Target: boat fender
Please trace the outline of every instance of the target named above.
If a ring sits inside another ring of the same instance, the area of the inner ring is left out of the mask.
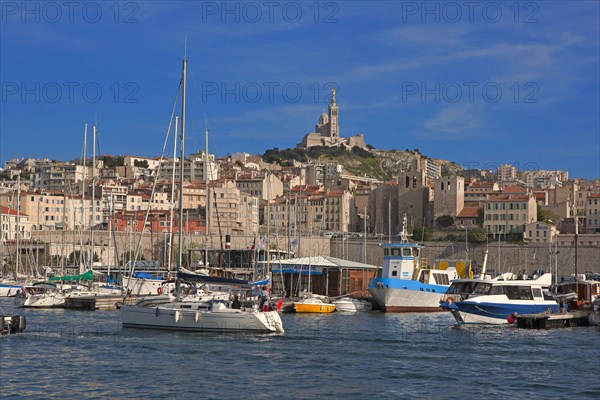
[[[516,317],[517,313],[514,313],[510,315],[507,318],[507,322],[510,324],[514,324],[516,321]]]
[[[158,287],[157,290],[158,295],[162,295],[163,293],[163,289],[162,287]]]
[[[160,314],[159,308],[157,307],[156,307],[155,311],[155,315],[157,318]]]

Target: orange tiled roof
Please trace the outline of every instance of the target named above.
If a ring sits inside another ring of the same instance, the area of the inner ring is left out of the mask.
[[[17,215],[26,216],[28,215],[21,212],[20,214],[17,210],[14,210],[5,206],[0,206],[1,208],[1,213],[4,215]]]
[[[497,194],[495,195],[490,195],[488,199],[484,201],[487,202],[500,202],[521,201],[527,201],[529,200],[529,196],[525,195],[515,195],[501,194]]]
[[[478,207],[463,207],[462,211],[456,216],[459,218],[469,218],[478,217]]]
[[[502,192],[505,193],[527,193],[527,189],[521,186],[517,185],[507,185],[503,188]]]

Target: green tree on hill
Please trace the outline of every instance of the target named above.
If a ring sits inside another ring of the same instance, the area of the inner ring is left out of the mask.
[[[454,219],[453,217],[448,215],[443,215],[445,216],[441,216],[436,219],[436,224],[445,229],[453,225],[454,223]]]
[[[487,231],[482,227],[477,227],[475,228],[470,230],[468,238],[469,241],[473,243],[483,243],[487,242]]]
[[[422,241],[428,241],[431,239],[432,235],[431,229],[427,227],[416,226],[412,228],[412,240],[419,242]],[[409,225],[409,232],[411,232],[410,227]]]

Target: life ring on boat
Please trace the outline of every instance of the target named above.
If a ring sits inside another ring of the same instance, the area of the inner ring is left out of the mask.
[[[157,290],[158,295],[162,295],[163,293],[163,289],[162,287],[158,287]]]
[[[452,297],[447,297],[446,301],[447,301],[449,305],[453,304],[454,300],[454,298]]]

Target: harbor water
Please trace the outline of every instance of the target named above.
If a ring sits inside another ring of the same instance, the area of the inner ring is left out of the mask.
[[[589,327],[549,330],[523,330],[507,326],[456,327],[450,313],[418,314],[386,314],[378,312],[349,314],[307,315],[283,314],[285,335],[212,334],[128,329],[121,329],[119,311],[89,311],[16,309],[14,299],[0,299],[3,312],[27,315],[26,333],[0,337],[0,391],[2,399],[19,398],[194,398],[198,399],[249,398],[307,399],[322,398],[364,399],[369,398],[491,398],[598,399],[600,392],[600,327]]]

